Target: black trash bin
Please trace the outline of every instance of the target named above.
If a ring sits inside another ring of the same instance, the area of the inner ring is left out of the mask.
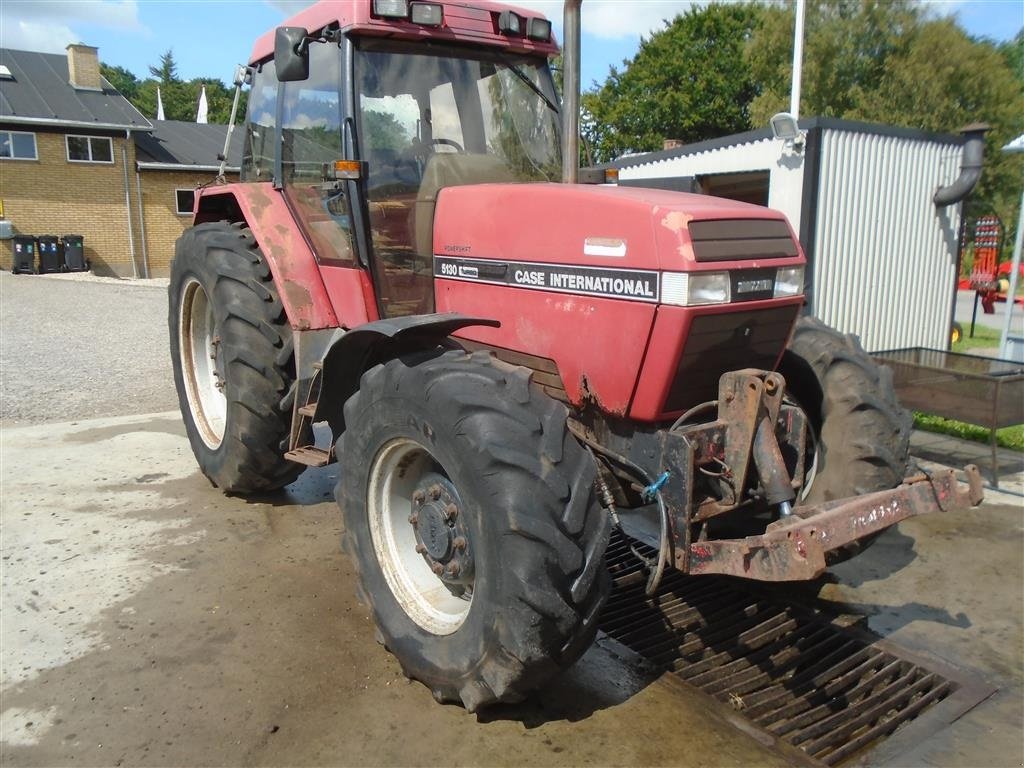
[[[35,236],[17,235],[13,239],[13,257],[12,271],[14,274],[23,273],[34,274],[36,271],[36,258],[37,246]]]
[[[68,234],[63,236],[62,240],[63,244],[64,266],[67,271],[86,271],[89,267],[84,255],[84,237],[81,235]]]
[[[40,274],[49,273],[61,272],[63,267],[62,251],[59,238],[54,235],[42,235],[38,237],[39,270]]]

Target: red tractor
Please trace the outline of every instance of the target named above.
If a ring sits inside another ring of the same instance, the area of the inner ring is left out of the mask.
[[[561,109],[548,63],[557,52],[549,21],[530,11],[480,0],[319,2],[256,42],[247,72],[251,82],[240,183],[214,185],[198,192],[194,225],[178,240],[169,291],[170,338],[177,389],[190,442],[204,475],[228,493],[266,492],[288,485],[308,466],[341,463],[336,495],[344,518],[343,547],[359,569],[359,595],[372,608],[384,645],[441,701],[459,701],[469,709],[522,698],[580,655],[591,641],[610,584],[603,557],[614,527],[654,548],[646,562],[652,591],[665,568],[776,581],[810,579],[904,517],[981,502],[976,473],[967,492],[948,474],[907,477],[909,418],[895,400],[890,375],[873,364],[856,340],[801,316],[805,260],[788,221],[776,211],[723,199],[602,184],[604,176],[578,170],[579,1],[566,3],[566,109]],[[333,443],[315,446],[312,424],[327,422]]]

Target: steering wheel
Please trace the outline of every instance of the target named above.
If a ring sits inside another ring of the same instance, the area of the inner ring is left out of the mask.
[[[464,147],[452,139],[442,138],[434,138],[430,141],[432,145],[452,146],[458,153],[465,153]]]

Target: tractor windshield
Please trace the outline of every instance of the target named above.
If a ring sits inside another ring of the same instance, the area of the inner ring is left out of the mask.
[[[378,166],[401,164],[407,173],[415,163],[420,175],[433,153],[458,153],[490,156],[499,162],[516,181],[552,181],[560,178],[559,122],[553,85],[545,60],[477,50],[417,46],[399,46],[382,42],[363,42],[357,55],[356,72],[363,158]]]
[[[356,104],[360,156],[368,163],[367,179],[376,276],[384,313],[389,316],[432,311],[432,243],[434,206],[439,191],[446,186],[502,182],[558,181],[561,173],[560,125],[552,79],[545,59],[456,47],[364,40],[358,44],[355,62]]]

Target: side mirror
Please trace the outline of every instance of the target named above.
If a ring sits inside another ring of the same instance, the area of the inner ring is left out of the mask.
[[[275,34],[274,60],[277,79],[281,82],[300,81],[308,80],[309,75],[309,61],[307,40],[309,31],[300,27],[277,27]]]

